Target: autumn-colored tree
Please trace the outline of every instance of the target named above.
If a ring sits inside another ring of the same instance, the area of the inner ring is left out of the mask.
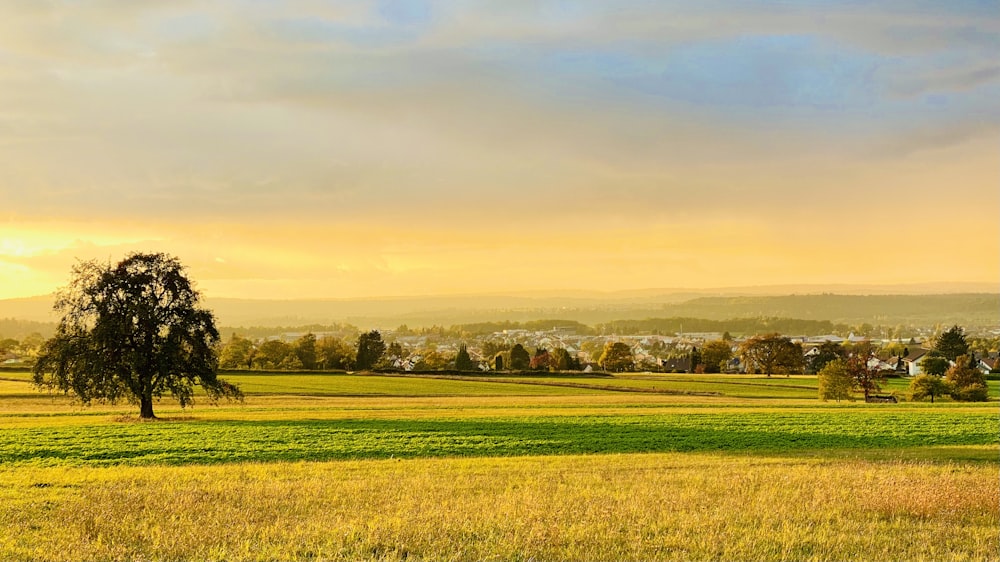
[[[945,378],[950,387],[950,394],[953,399],[961,401],[986,401],[988,397],[987,385],[985,375],[973,365],[975,364],[971,356],[961,355],[956,358],[955,363],[946,373]]]
[[[551,354],[543,348],[539,348],[531,359],[529,367],[533,370],[548,370],[551,364],[552,358]]]
[[[622,342],[609,343],[608,341],[597,363],[605,370],[612,372],[625,372],[633,370],[635,362],[633,353],[630,347],[626,344]]]
[[[874,347],[866,343],[857,345],[846,361],[846,367],[853,381],[854,388],[862,392],[867,403],[872,393],[880,391],[885,379],[885,372],[881,366]]]

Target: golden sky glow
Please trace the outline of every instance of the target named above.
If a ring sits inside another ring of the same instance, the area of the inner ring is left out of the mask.
[[[996,282],[1000,276],[1000,66],[996,61],[1000,15],[981,3],[748,3],[740,8],[715,3],[427,3],[416,1],[323,3],[171,3],[158,7],[110,1],[66,4],[8,3],[0,8],[0,298],[45,294],[65,283],[75,259],[118,259],[130,251],[165,251],[179,256],[207,295],[263,298],[344,297],[578,289],[596,290],[831,283]]]

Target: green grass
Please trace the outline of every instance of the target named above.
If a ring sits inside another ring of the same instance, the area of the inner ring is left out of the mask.
[[[555,417],[479,418],[284,420],[230,420],[135,423],[108,422],[89,425],[5,428],[0,437],[0,464],[28,463],[84,465],[196,464],[211,463],[294,461],[404,457],[555,455],[703,451],[719,451],[748,454],[840,449],[877,449],[948,445],[986,445],[998,443],[996,413],[985,411],[953,415],[935,410],[835,409],[794,411],[693,412],[681,414],[563,416]]]

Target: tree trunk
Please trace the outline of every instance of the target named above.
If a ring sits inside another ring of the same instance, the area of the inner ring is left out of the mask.
[[[153,401],[151,395],[144,395],[140,397],[140,419],[156,419],[153,411]]]

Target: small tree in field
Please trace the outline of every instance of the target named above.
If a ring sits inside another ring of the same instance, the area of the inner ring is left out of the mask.
[[[854,380],[851,374],[848,370],[846,362],[841,359],[836,359],[829,362],[822,368],[818,374],[818,388],[819,398],[824,401],[832,399],[838,401],[851,398],[851,391],[854,385]]]
[[[881,368],[873,347],[869,344],[859,344],[845,361],[845,366],[853,381],[854,388],[864,393],[866,403],[872,394],[881,390],[881,386],[885,378],[885,373]]]
[[[84,261],[74,267],[72,280],[57,296],[55,309],[63,313],[54,337],[45,342],[33,369],[33,381],[38,387],[75,394],[85,405],[95,401],[116,402],[123,399],[138,404],[142,419],[154,419],[153,400],[169,392],[183,407],[193,403],[194,385],[201,386],[212,401],[223,397],[242,399],[239,389],[216,376],[218,359],[215,351],[220,338],[211,312],[199,306],[200,297],[177,259],[166,255],[136,253],[115,265]]]
[[[911,400],[918,401],[930,397],[932,403],[934,403],[936,397],[942,396],[949,393],[950,388],[947,382],[937,375],[922,374],[917,376],[911,381],[910,386]]]

